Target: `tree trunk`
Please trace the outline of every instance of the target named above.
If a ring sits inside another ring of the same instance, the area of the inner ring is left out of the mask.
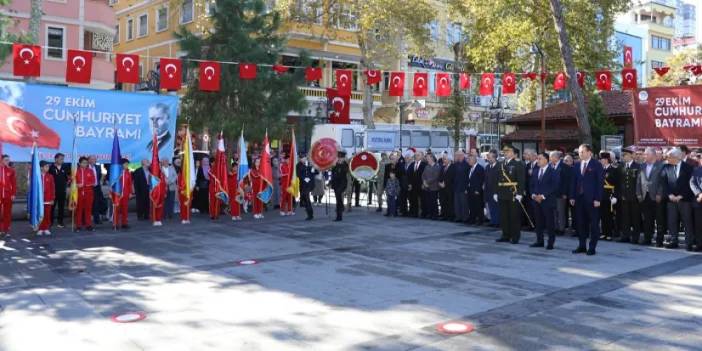
[[[589,122],[585,105],[584,96],[582,91],[577,83],[575,66],[572,54],[572,49],[570,45],[563,15],[562,5],[560,0],[549,0],[552,14],[556,31],[559,37],[559,46],[566,69],[568,80],[569,88],[573,97],[577,115],[577,119],[580,131],[580,135],[582,142],[592,144],[591,126]]]
[[[363,93],[362,110],[364,123],[368,129],[374,129],[373,108],[373,96],[371,87],[367,83],[367,78],[363,71],[369,69],[366,44],[368,39],[362,37],[364,31],[359,31],[359,34],[357,35],[359,47],[361,52],[361,57],[360,64],[361,70],[359,73],[359,77],[363,86]]]
[[[39,44],[40,29],[40,25],[42,14],[42,6],[43,0],[31,0],[31,5],[29,27],[29,32],[31,40],[33,44]]]

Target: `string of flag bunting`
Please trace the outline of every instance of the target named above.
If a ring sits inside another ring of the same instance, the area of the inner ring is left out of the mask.
[[[199,89],[208,92],[216,92],[220,90],[221,64],[238,65],[238,75],[240,80],[252,80],[258,77],[258,67],[269,67],[278,75],[283,74],[291,69],[304,69],[306,81],[318,81],[323,79],[323,71],[321,67],[308,67],[273,64],[260,64],[248,62],[220,61],[183,58],[153,57],[159,59],[160,88],[166,90],[179,90],[182,86],[182,61],[197,62],[199,67]],[[520,73],[459,72],[455,73],[442,72],[434,74],[436,96],[451,96],[453,80],[457,77],[459,90],[467,90],[471,88],[471,75],[480,75],[479,95],[488,96],[493,94],[496,77],[501,78],[503,94],[515,94],[518,79],[534,81],[539,78],[544,81],[550,76],[554,76],[553,87],[556,91],[566,89],[568,79],[565,72],[547,73],[526,72]],[[115,55],[116,83],[139,83],[139,60],[145,56],[121,53],[113,54],[100,51],[68,49],[66,64],[66,83],[89,84],[91,79],[93,53]],[[25,77],[39,77],[41,68],[41,50],[49,47],[36,45],[4,42],[0,44],[13,44],[13,75]],[[600,91],[612,91],[612,73],[621,72],[621,90],[632,90],[637,88],[637,71],[632,67],[631,60],[627,66],[625,49],[625,67],[620,71],[604,70],[594,71],[577,71],[576,76],[577,84],[583,88],[585,84],[585,77],[589,74],[594,74],[596,88]],[[383,76],[382,70],[336,69],[334,73],[336,82],[336,95],[341,96],[351,96],[354,71],[364,74],[368,85],[379,84]],[[405,92],[405,84],[407,73],[402,71],[389,71],[388,96],[403,97]],[[412,72],[412,94],[416,97],[429,96],[429,72]],[[702,74],[702,65],[684,65],[684,69],[696,75]],[[663,76],[669,71],[669,67],[658,67],[654,69],[659,76]]]

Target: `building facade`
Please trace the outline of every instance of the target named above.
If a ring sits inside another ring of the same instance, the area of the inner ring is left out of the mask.
[[[43,0],[42,5],[42,16],[38,36],[38,45],[43,46],[42,53],[41,75],[36,81],[55,84],[65,84],[65,77],[67,49],[76,49],[97,51],[93,56],[92,78],[89,87],[101,89],[112,89],[114,85],[114,67],[111,59],[112,41],[115,34],[115,16],[107,0]],[[4,15],[8,16],[17,24],[9,27],[9,31],[17,33],[29,31],[29,27],[31,8],[31,0],[14,0],[6,7],[0,9]],[[5,64],[0,67],[0,77],[4,78],[17,79],[12,74],[12,60],[6,60]]]
[[[698,37],[697,36],[697,6],[690,0],[682,1],[684,0],[677,0],[676,4],[675,31],[675,37],[673,43],[674,49],[678,50],[697,46]]]

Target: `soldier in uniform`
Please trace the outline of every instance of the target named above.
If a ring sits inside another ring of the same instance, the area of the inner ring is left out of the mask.
[[[348,185],[347,177],[349,172],[349,169],[345,158],[347,154],[343,151],[338,154],[337,164],[332,169],[331,181],[330,181],[336,200],[336,217],[335,221],[341,221],[344,208],[344,193]]]
[[[600,212],[602,228],[602,234],[600,239],[610,240],[616,236],[615,219],[615,207],[620,197],[619,193],[621,190],[621,174],[620,169],[612,165],[612,156],[609,152],[603,151],[600,154],[600,162],[604,169],[604,185],[602,201],[600,208]]]
[[[493,181],[493,185],[496,190],[496,194],[492,197],[499,204],[500,214],[500,221],[502,232],[502,237],[496,240],[498,242],[510,242],[515,245],[520,241],[521,219],[523,210],[520,203],[524,195],[526,179],[524,163],[515,159],[515,147],[507,145],[503,149],[505,159],[497,164],[498,169],[497,174]]]
[[[623,149],[622,178],[621,205],[621,218],[619,222],[622,235],[619,242],[630,242],[638,245],[641,229],[641,215],[640,204],[637,195],[637,184],[641,168],[640,164],[634,161],[634,151],[631,147]]]

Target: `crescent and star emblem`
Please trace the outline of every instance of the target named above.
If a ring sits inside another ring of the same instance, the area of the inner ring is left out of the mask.
[[[215,73],[215,69],[211,66],[207,66],[204,70],[204,74],[206,75],[208,80],[211,80]],[[207,73],[211,71],[211,73]]]
[[[393,81],[393,86],[396,87],[400,84],[401,80],[399,76],[395,76],[394,78],[393,76],[392,83]]]
[[[34,52],[30,48],[24,47],[26,48],[22,48],[19,53],[19,57],[23,59],[24,60],[24,64],[29,64],[30,62],[34,57]],[[24,53],[27,52],[29,53],[29,57],[27,58],[25,58]]]
[[[373,70],[369,70],[368,72],[367,70],[367,76],[370,77],[376,77],[377,75],[377,71]]]
[[[174,64],[170,63],[165,66],[165,70],[168,74],[169,78],[173,78],[173,75],[177,72],[177,68]],[[172,72],[168,69],[172,68],[173,70]]]
[[[512,86],[513,80],[514,79],[510,76],[508,76],[505,78],[505,82],[507,86]]]
[[[439,83],[440,81],[440,85],[444,86],[448,85],[448,79],[446,77],[442,77],[441,79],[440,77]]]
[[[339,78],[339,79],[343,86],[345,86],[348,81],[348,78],[347,74],[341,74]]]
[[[423,87],[424,84],[423,83],[425,79],[422,77],[418,77],[416,81],[420,88]]]
[[[333,107],[336,102],[340,102],[341,104],[341,108],[340,106],[339,110],[343,110],[345,106],[345,104],[344,100],[340,97],[337,96],[332,99],[332,105]],[[339,113],[338,111],[337,114]],[[336,111],[336,108],[335,109]]]
[[[86,63],[85,58],[82,56],[78,55],[73,58],[72,63],[74,66],[76,71],[80,72],[82,67],[84,67]],[[81,66],[76,65],[76,61],[81,61]]]
[[[606,74],[600,74],[599,76],[600,82],[601,80],[604,84],[608,79],[608,78]]]
[[[625,74],[625,79],[629,82],[631,82],[633,79],[633,74],[629,72]]]
[[[29,126],[24,120],[16,116],[9,116],[6,121],[6,125],[10,132],[19,137],[22,138],[26,137],[26,130],[30,130],[30,134],[32,138],[38,138],[39,134],[38,131],[32,129]]]
[[[132,67],[134,66],[134,60],[130,57],[124,57],[121,63],[127,72],[130,72]],[[128,61],[130,64],[131,65],[127,66],[126,62],[127,64]]]
[[[487,87],[491,84],[492,80],[490,78],[486,78],[483,80],[483,84],[486,88]]]

